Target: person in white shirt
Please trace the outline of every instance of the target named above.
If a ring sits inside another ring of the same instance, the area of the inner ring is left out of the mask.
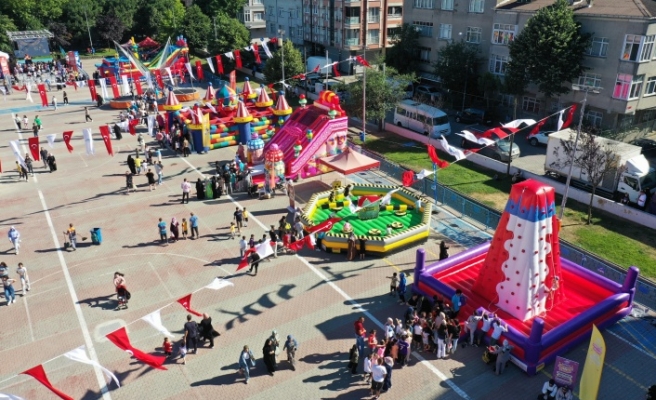
[[[372,367],[372,385],[371,389],[374,399],[378,399],[380,395],[381,391],[387,371],[383,365],[383,358],[378,358],[376,365]]]
[[[240,254],[240,256],[242,259],[246,250],[247,246],[246,236],[242,236],[241,240],[239,242]]]
[[[12,225],[10,229],[8,232],[8,236],[9,240],[13,245],[15,250],[15,254],[17,255],[19,254],[20,240],[20,234],[18,230],[13,226]]]
[[[371,379],[372,367],[372,361],[374,353],[370,353],[364,360],[364,364],[363,366],[364,370],[364,374],[363,378],[365,381],[365,383],[369,383],[370,377]]]
[[[491,336],[490,345],[493,346],[497,344],[500,337],[502,333],[507,332],[508,332],[508,328],[507,324],[502,324],[501,320],[497,319],[495,319],[492,323],[492,327],[493,331]]]
[[[562,386],[558,391],[556,396],[556,400],[572,400],[573,396],[572,391],[566,386]]]
[[[481,328],[476,330],[476,344],[480,346],[483,342],[483,340],[490,328],[492,321],[492,320],[489,315],[484,313],[482,317],[483,324]]]
[[[546,400],[555,400],[557,394],[558,388],[558,387],[555,383],[555,379],[550,379],[550,380],[544,383],[541,394],[543,399]]]
[[[477,330],[478,324],[482,318],[475,310],[474,314],[470,315],[465,324],[466,328],[469,332],[469,345],[474,347],[475,343],[474,342],[475,334]]]
[[[186,197],[187,203],[189,203],[189,195],[191,188],[191,184],[187,181],[186,177],[183,181],[182,185],[181,183],[181,188],[183,193],[182,197],[182,201],[183,205]]]
[[[394,338],[395,334],[395,329],[394,322],[392,318],[388,318],[384,328],[385,336],[386,338],[390,340]]]
[[[640,209],[644,210],[646,203],[647,199],[647,195],[645,191],[646,190],[641,190],[639,196],[638,195],[637,205]]]
[[[19,263],[16,271],[20,278],[22,292],[23,296],[25,295],[26,291],[30,291],[30,284],[29,279],[26,268],[24,267],[23,263]]]

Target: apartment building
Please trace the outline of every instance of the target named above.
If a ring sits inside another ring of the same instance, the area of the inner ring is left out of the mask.
[[[584,65],[589,69],[573,83],[598,88],[599,93],[589,93],[587,98],[586,117],[588,123],[604,128],[628,126],[656,119],[656,52],[654,46],[656,35],[656,2],[649,0],[592,0],[572,2],[572,7],[578,20],[582,23],[582,30],[593,35],[592,43],[585,56]],[[475,44],[480,48],[480,55],[485,61],[480,72],[489,72],[503,77],[509,58],[508,45],[526,24],[528,20],[538,9],[553,4],[553,0],[406,0],[404,22],[414,25],[421,35],[419,54],[422,64],[420,74],[424,79],[437,80],[432,71],[439,49],[454,40]],[[517,100],[521,107],[520,114],[527,117],[541,117],[572,103],[581,103],[584,93],[574,91],[558,98],[546,99],[533,87],[529,87],[526,95]],[[515,100],[510,96],[499,96],[503,105],[511,105]]]
[[[247,0],[246,4],[243,7],[243,12],[238,15],[238,19],[243,22],[245,26],[249,29],[252,39],[257,39],[267,37],[267,25],[265,7],[263,0]]]
[[[383,52],[385,48],[391,45],[390,38],[394,30],[402,26],[403,14],[403,0],[378,0],[374,1],[360,0],[265,0],[269,20],[267,31],[270,36],[282,31],[298,45],[302,46],[307,56],[327,54],[334,61],[342,61],[353,55],[361,54],[366,45],[367,57],[371,58]],[[340,68],[342,73],[352,73],[352,65],[341,63]]]

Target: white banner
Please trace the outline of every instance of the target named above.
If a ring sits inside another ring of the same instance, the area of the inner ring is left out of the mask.
[[[130,91],[130,87],[127,76],[124,75],[120,78],[122,79],[122,83],[123,95],[129,95]]]
[[[26,170],[27,168],[24,158],[19,150],[18,145],[19,147],[19,142],[18,140],[14,140],[9,142],[11,148],[13,153],[14,153],[16,159],[22,167],[23,166]]]
[[[171,86],[175,86],[173,79],[172,72],[171,74],[171,69],[168,67],[166,67],[165,70],[166,71],[169,78],[169,85]]]
[[[207,64],[212,72],[213,73],[215,73],[215,70],[212,61],[212,57],[208,57],[207,59],[206,57],[207,63]]]
[[[272,58],[272,54],[269,49],[266,43],[267,42],[262,41],[261,44],[268,58]]]
[[[231,282],[227,280],[219,278],[215,278],[210,284],[205,287],[205,288],[215,290],[219,290],[226,287],[233,286],[235,285]]]
[[[25,85],[26,89],[26,100],[28,100],[33,103],[33,100],[31,94],[31,85],[30,83],[26,83]]]
[[[487,138],[477,138],[472,132],[465,130],[464,130],[460,133],[456,133],[456,135],[458,135],[462,137],[468,141],[486,146],[488,146],[494,144],[495,142],[494,140]]]
[[[105,78],[100,78],[99,81],[101,89],[102,95],[102,96],[106,101],[109,97],[107,89],[106,80]]]
[[[157,310],[141,318],[143,320],[148,323],[154,328],[164,335],[174,339],[174,335],[169,332],[162,324],[161,319],[160,310]]]
[[[84,345],[79,347],[64,354],[64,357],[71,359],[71,360],[90,365],[97,367],[102,370],[106,377],[107,381],[113,380],[119,388],[120,387],[120,383],[116,376],[109,370],[101,365],[97,362],[88,358],[86,351],[86,347]]]
[[[92,130],[88,128],[84,129],[83,130],[83,136],[85,144],[87,154],[90,155],[94,155],[94,146],[92,134]]]
[[[153,115],[149,115],[147,119],[147,123],[148,133],[149,135],[153,136],[153,132],[155,121],[155,116]]]
[[[224,54],[226,57],[232,60],[234,60],[235,59],[233,53],[234,52],[228,52]]]
[[[4,393],[0,393],[0,400],[24,400],[24,399],[18,396],[13,395]]]
[[[191,79],[195,79],[194,75],[193,74],[192,68],[190,63],[185,63],[185,66],[190,75]]]
[[[153,85],[151,73],[149,71],[144,74],[144,76],[145,78],[149,89],[154,90],[154,86]]]
[[[50,134],[46,136],[46,138],[50,147],[53,148],[54,148],[55,138],[56,140],[56,134]]]

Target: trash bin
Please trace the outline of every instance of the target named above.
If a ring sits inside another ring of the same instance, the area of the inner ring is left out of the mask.
[[[92,243],[96,245],[100,245],[102,242],[102,237],[101,228],[94,228],[90,231],[91,233],[91,237]]]

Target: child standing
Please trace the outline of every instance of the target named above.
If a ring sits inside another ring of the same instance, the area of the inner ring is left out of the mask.
[[[22,293],[23,297],[27,291],[31,290],[30,289],[30,284],[26,269],[23,264],[24,263],[19,263],[16,271],[20,278]]]
[[[364,373],[363,380],[364,378],[366,384],[368,384],[371,378],[372,366],[372,359],[375,353],[371,353],[365,358],[364,363]]]
[[[244,227],[247,227],[248,225],[249,218],[249,214],[245,206],[243,209]]]
[[[233,239],[234,240],[236,236],[236,226],[234,222],[231,222],[230,225],[230,233],[231,239]]]
[[[188,224],[186,218],[183,218],[182,221],[182,233],[183,239],[185,239],[186,240],[188,232]]]
[[[162,345],[166,356],[169,357],[172,355],[172,344],[169,339],[168,337],[165,337]]]
[[[399,280],[398,279],[397,273],[396,272],[390,277],[386,277],[389,278],[391,280],[390,283],[390,296],[395,296],[396,294],[397,289]]]
[[[179,355],[183,362],[183,365],[186,365],[186,358],[187,350],[186,346],[185,341],[186,340],[182,339],[179,344]]]
[[[255,240],[254,235],[253,233],[250,237],[248,244],[249,244],[249,248],[251,249],[255,248],[256,243]]]

